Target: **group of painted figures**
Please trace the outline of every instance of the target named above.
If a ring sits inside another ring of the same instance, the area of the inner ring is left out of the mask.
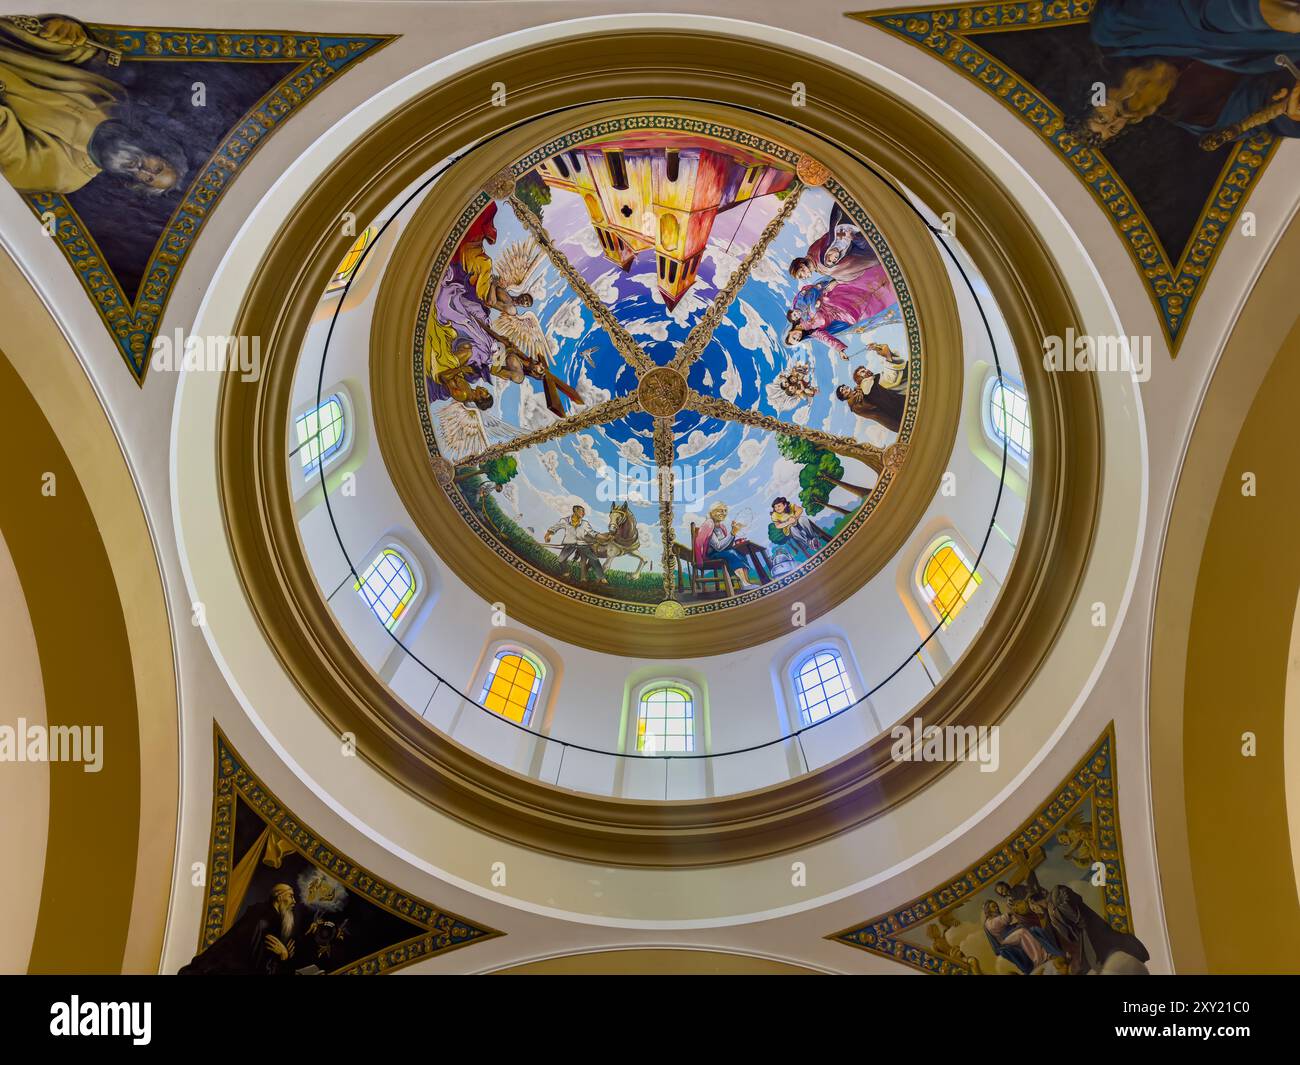
[[[617,503],[611,509],[608,532],[598,532],[587,518],[587,507],[577,503],[546,530],[542,542],[558,549],[556,560],[562,571],[572,569],[575,579],[608,584],[607,563],[612,559],[626,554],[638,560],[634,576],[651,563],[638,552],[640,541],[635,515],[626,503]],[[751,570],[760,585],[773,580],[772,561],[767,547],[739,534],[744,524],[728,518],[730,512],[726,503],[715,503],[695,531],[690,546],[677,545],[676,564],[686,563],[699,568],[725,566],[741,590],[752,588]],[[832,538],[830,534],[812,519],[801,505],[779,496],[771,502],[771,522],[795,549],[808,558]]]
[[[531,238],[508,245],[493,260],[484,245],[496,243],[496,202],[489,203],[462,238],[445,271],[436,296],[436,314],[429,319],[425,340],[426,385],[429,401],[451,400],[487,411],[495,402],[494,392],[483,385],[494,377],[521,385],[526,377],[541,383],[547,407],[559,418],[566,413],[562,397],[581,406],[581,395],[551,371],[551,344],[536,314],[530,310],[534,301],[529,289],[541,271],[544,255]]]
[[[772,561],[768,547],[739,535],[744,523],[728,519],[729,509],[726,504],[719,502],[710,507],[706,519],[697,527],[690,549],[691,562],[698,568],[722,565],[728,569],[742,590],[754,587],[749,575],[752,569],[760,585],[770,583],[774,575]],[[823,545],[832,537],[806,513],[803,507],[783,497],[777,497],[771,504],[771,521],[807,558]]]
[[[851,358],[844,334],[867,332],[896,316],[897,296],[887,271],[865,236],[837,202],[831,209],[826,232],[811,243],[805,254],[792,260],[787,270],[800,286],[787,315],[789,327],[783,340],[790,347],[814,340],[823,343],[843,360]],[[884,369],[875,372],[862,365],[851,370],[852,384],[840,383],[834,395],[858,417],[881,424],[890,431],[898,433],[906,403],[909,364],[907,358],[894,353],[886,344],[870,343],[865,346],[883,359]],[[796,360],[777,377],[777,386],[788,396],[801,401],[814,399],[818,391],[809,362]]]
[[[1140,963],[1149,960],[1149,953],[1135,935],[1113,929],[1069,884],[1059,883],[1049,889],[1042,886],[1031,868],[1022,882],[1013,885],[1001,880],[993,886],[998,899],[989,899],[982,906],[983,929],[994,954],[1010,962],[1024,976],[1044,969],[1049,963],[1058,973],[1072,975],[1100,972],[1114,953],[1127,954]]]

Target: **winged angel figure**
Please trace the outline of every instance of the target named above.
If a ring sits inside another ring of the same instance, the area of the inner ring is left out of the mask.
[[[542,383],[547,408],[559,418],[565,415],[561,394],[578,404],[584,403],[581,396],[551,371],[551,359],[555,353],[555,343],[546,334],[535,312],[528,309],[545,297],[544,253],[532,237],[507,245],[493,262],[499,290],[505,296],[489,329],[501,345],[493,361],[492,374],[520,385],[527,376]]]
[[[509,441],[519,434],[519,430],[502,419],[488,412],[459,403],[449,403],[438,414],[436,424],[437,435],[443,455],[454,463],[484,451],[492,445]]]

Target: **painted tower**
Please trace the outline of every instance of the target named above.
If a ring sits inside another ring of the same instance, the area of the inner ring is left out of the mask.
[[[669,310],[673,309],[693,284],[716,217],[724,211],[789,187],[795,176],[761,156],[740,154],[729,146],[709,147],[697,138],[681,138],[676,146],[660,132],[653,140],[633,138],[582,146],[552,157],[539,164],[538,172],[549,186],[569,191],[582,198],[605,257],[627,272],[639,252],[655,249],[657,286]]]

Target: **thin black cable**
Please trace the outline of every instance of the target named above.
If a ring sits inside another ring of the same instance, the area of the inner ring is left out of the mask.
[[[443,686],[491,717],[533,737],[559,744],[563,752],[566,747],[616,758],[716,758],[748,753],[795,739],[802,753],[802,734],[867,701],[920,654],[946,623],[942,617],[913,651],[892,672],[846,708],[772,740],[742,748],[713,753],[636,754],[613,752],[543,735],[485,707],[425,663],[386,625],[385,630],[397,646],[437,682],[434,694]],[[317,407],[322,402],[325,365],[338,316],[354,281],[367,257],[396,218],[434,182],[456,164],[503,135],[544,118],[564,113],[597,102],[615,102],[609,99],[562,106],[518,120],[498,130],[448,160],[412,191],[380,226],[371,242],[366,246],[346,282],[332,314],[321,357],[316,396]],[[950,236],[946,229],[935,227],[902,189],[857,151],[838,144],[801,123],[748,106],[727,104],[728,109],[746,112],[788,125],[835,147],[851,157],[886,186],[913,212],[948,256],[974,300],[990,344],[997,381],[1004,381],[996,340],[986,314],[968,274],[951,248],[940,238]],[[974,579],[987,548],[1001,504],[1008,462],[1008,438],[1003,434],[1001,471],[992,513],[968,581]],[[331,527],[355,584],[359,587],[361,579],[341,538],[326,484],[324,463],[320,463],[317,470]],[[717,103],[688,96],[671,98],[696,103]],[[619,98],[619,102],[630,102],[644,97]]]

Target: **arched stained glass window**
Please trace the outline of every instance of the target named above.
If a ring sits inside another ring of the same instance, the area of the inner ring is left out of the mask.
[[[695,738],[693,693],[681,684],[669,683],[652,685],[641,693],[637,724],[636,751],[643,754],[688,753],[693,751]]]
[[[327,292],[331,292],[344,288],[354,275],[361,262],[366,250],[374,240],[378,232],[377,226],[369,226],[359,235],[338,266],[327,287]]]
[[[944,538],[935,545],[926,561],[921,581],[922,589],[933,610],[946,627],[972,597],[982,580],[978,574],[973,573],[970,565],[952,538]]]
[[[531,657],[514,650],[501,650],[494,657],[481,693],[480,702],[489,709],[524,726],[528,726],[540,692],[544,671],[540,664]]]
[[[1009,451],[1025,463],[1029,461],[1032,443],[1032,434],[1027,396],[1023,390],[1012,382],[995,377],[989,390],[987,413],[989,426],[995,439],[999,444],[1005,442]]]
[[[416,581],[410,565],[402,554],[392,548],[384,548],[369,565],[355,587],[387,629],[393,629],[411,602],[416,592]]]
[[[345,443],[346,423],[344,407],[340,395],[334,394],[325,399],[320,405],[299,416],[295,422],[296,452],[300,457],[304,474],[314,473],[322,463],[327,465],[332,457],[339,453]]]
[[[824,648],[804,657],[794,668],[792,679],[797,696],[801,718],[804,725],[811,725],[853,705],[854,693],[843,657],[836,649]]]

